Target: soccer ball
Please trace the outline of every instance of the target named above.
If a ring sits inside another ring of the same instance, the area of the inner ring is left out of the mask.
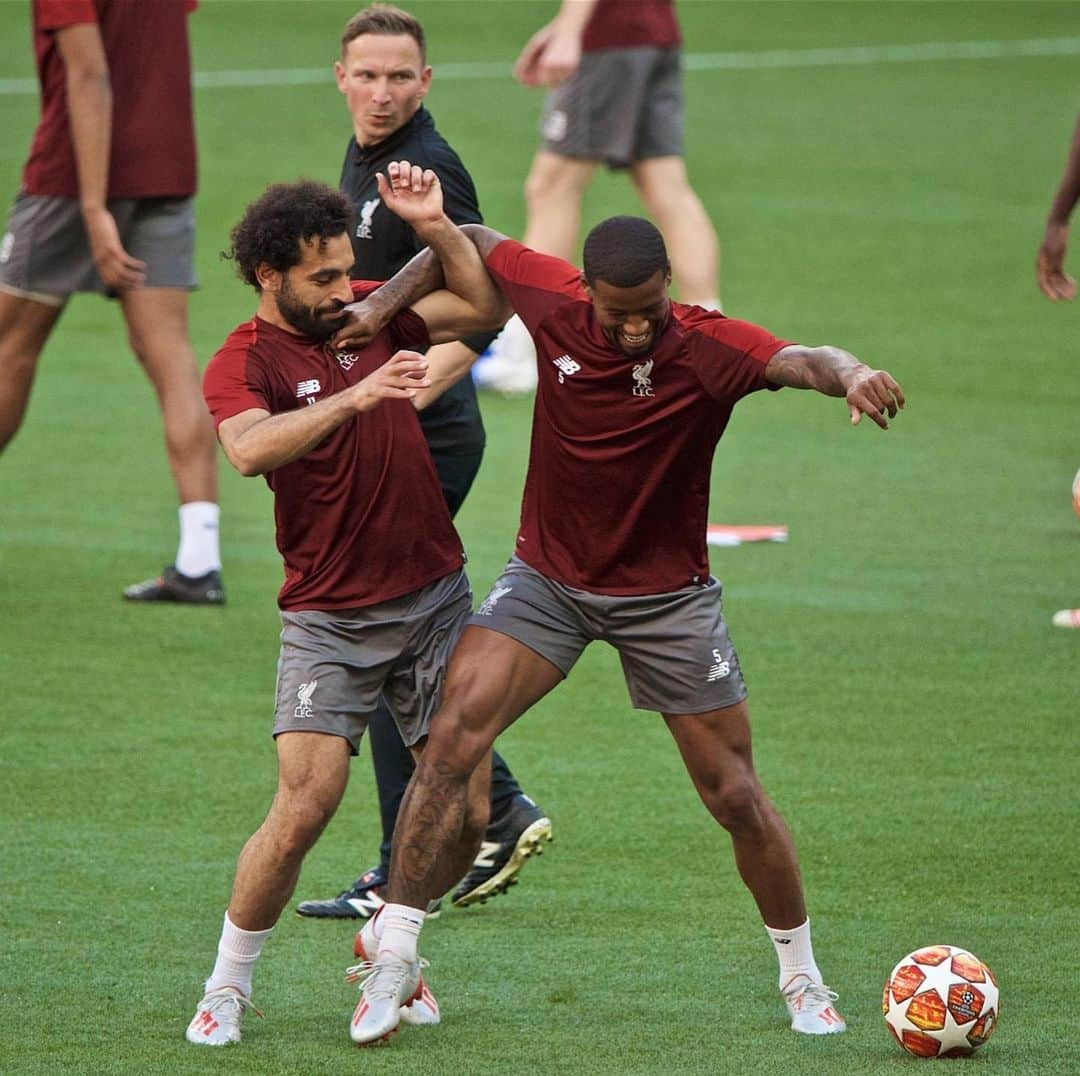
[[[970,1054],[990,1037],[998,1023],[999,991],[990,969],[970,952],[954,946],[937,945],[917,950],[902,959],[886,980],[881,1009],[890,1032],[902,1048],[917,1057],[956,1057]]]
[[[1074,511],[1080,518],[1080,471],[1078,471],[1074,478],[1072,486],[1072,495]]]

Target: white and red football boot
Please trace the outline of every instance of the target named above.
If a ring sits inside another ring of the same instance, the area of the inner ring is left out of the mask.
[[[412,1026],[432,1026],[440,1023],[441,1017],[438,1002],[421,974],[416,990],[411,998],[400,1006],[400,1022]],[[346,971],[347,981],[358,981],[366,977],[365,972],[376,963],[378,944],[376,936],[376,924],[382,911],[381,907],[356,934],[354,942],[354,954],[362,963]],[[363,997],[356,1007],[358,1012],[363,1004]]]
[[[791,1018],[791,1027],[794,1031],[815,1035],[837,1034],[846,1030],[846,1023],[833,1005],[839,996],[823,984],[815,981],[805,974],[797,974],[781,990]]]
[[[198,1004],[196,1012],[187,1028],[185,1036],[188,1042],[196,1045],[225,1046],[239,1042],[241,1038],[240,1021],[245,1010],[250,1009],[261,1017],[262,1013],[257,1010],[246,996],[231,987],[222,987],[207,992]]]

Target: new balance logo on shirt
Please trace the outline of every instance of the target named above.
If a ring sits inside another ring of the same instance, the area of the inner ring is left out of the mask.
[[[553,363],[559,371],[558,379],[559,383],[565,383],[565,376],[570,376],[580,371],[580,365],[567,354],[563,354],[552,360]]]
[[[318,394],[321,390],[321,383],[317,378],[297,382],[296,395],[298,399],[306,399],[306,403],[310,405],[316,402],[312,397]]]

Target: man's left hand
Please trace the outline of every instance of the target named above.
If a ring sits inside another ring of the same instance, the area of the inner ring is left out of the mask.
[[[888,429],[887,415],[893,419],[905,405],[905,398],[899,385],[892,376],[885,371],[863,367],[854,374],[847,386],[846,397],[852,425],[858,425],[863,414],[868,415],[881,429]]]

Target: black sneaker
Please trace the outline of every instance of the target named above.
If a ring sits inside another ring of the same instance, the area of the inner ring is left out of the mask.
[[[480,851],[470,872],[453,893],[452,902],[455,907],[465,907],[488,899],[503,892],[518,881],[518,874],[527,859],[534,854],[542,854],[542,843],[552,841],[552,823],[528,796],[521,794],[514,797],[505,811],[489,823]]]
[[[344,919],[370,919],[385,902],[380,895],[388,880],[388,872],[386,866],[380,865],[367,871],[355,881],[353,885],[331,900],[301,902],[296,909],[297,914],[302,917]],[[437,918],[441,908],[441,900],[429,903],[427,918]]]
[[[297,914],[303,917],[342,919],[369,919],[384,903],[379,891],[386,885],[388,872],[381,864],[365,872],[347,889],[331,900],[301,902],[296,909]]]
[[[221,605],[225,603],[225,594],[220,571],[212,570],[199,577],[190,577],[178,572],[174,565],[169,565],[164,568],[161,576],[132,585],[124,589],[123,595],[126,600],[140,602],[177,602],[181,603]]]

